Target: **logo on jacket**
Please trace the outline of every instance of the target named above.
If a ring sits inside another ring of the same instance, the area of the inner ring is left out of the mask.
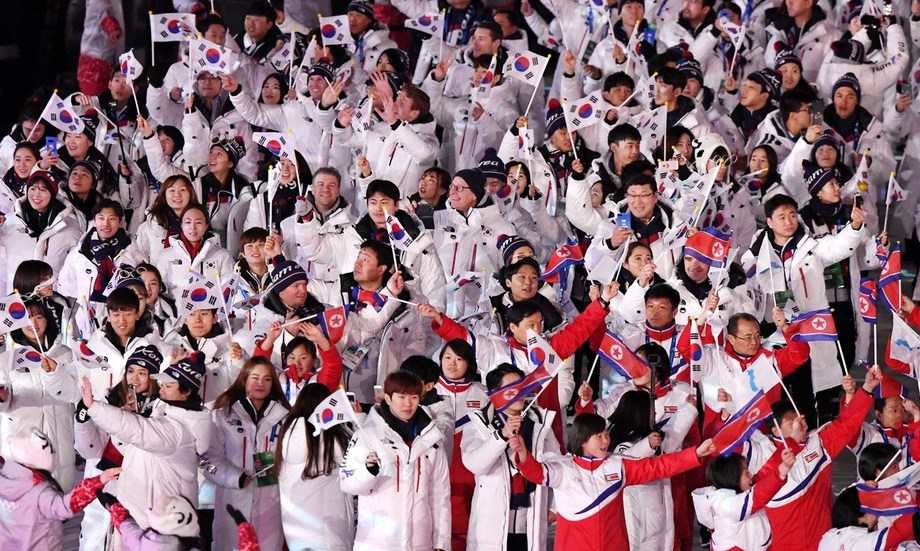
[[[819,457],[819,453],[816,451],[805,456],[805,461],[809,463],[813,461]]]
[[[619,480],[620,477],[618,473],[609,473],[604,476],[605,481],[609,482],[613,482]]]

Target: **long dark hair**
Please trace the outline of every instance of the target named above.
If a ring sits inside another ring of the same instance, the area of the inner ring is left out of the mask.
[[[182,174],[178,174],[166,178],[162,184],[161,189],[149,212],[151,217],[161,226],[168,229],[170,226],[168,215],[168,211],[172,210],[166,202],[166,190],[176,184],[183,183],[188,187],[190,194],[190,200],[186,208],[190,206],[197,205],[198,201],[193,184],[188,177]]]
[[[650,396],[646,391],[634,390],[624,394],[614,412],[609,419],[611,424],[610,431],[611,443],[615,446],[625,442],[634,442],[649,435],[653,431],[649,417],[650,405]]]
[[[33,308],[38,309],[40,314],[44,316],[46,321],[46,328],[41,340],[36,332],[34,335],[37,343],[40,341],[40,347],[47,351],[56,341],[59,333],[59,329],[53,313],[42,301],[35,300],[25,302],[26,309],[30,310],[29,315],[34,315],[31,311]],[[21,345],[35,347],[32,342],[25,334],[23,329],[16,329],[11,335],[14,341]]]
[[[307,442],[306,450],[307,458],[306,463],[301,475],[302,480],[312,479],[330,474],[337,464],[335,456],[335,449],[337,445],[344,452],[351,437],[351,430],[347,428],[345,424],[340,424],[323,431],[320,436],[313,436],[314,426],[309,418],[312,413],[321,402],[330,395],[330,390],[320,383],[309,383],[303,387],[290,412],[283,422],[275,452],[275,464],[276,473],[280,471],[283,459],[284,442],[290,428],[299,419],[303,419],[305,438]],[[321,439],[323,454],[320,458],[320,445]]]
[[[125,367],[125,375],[118,384],[111,388],[106,398],[109,404],[117,407],[121,407],[127,403],[128,390],[127,375],[128,368],[132,367],[136,369],[146,369],[136,365],[130,365]],[[148,389],[144,394],[149,397],[157,397],[159,392],[159,386],[153,374],[149,374],[148,385]]]
[[[474,348],[467,341],[460,339],[453,339],[445,344],[439,356],[439,364],[443,363],[444,354],[448,348],[467,363],[467,370],[464,376],[465,380],[470,381],[477,380],[477,366]]]
[[[251,358],[245,362],[236,379],[228,389],[218,396],[213,405],[214,410],[225,408],[229,409],[233,404],[246,398],[246,381],[254,368],[258,366],[266,367],[271,374],[272,378],[271,389],[267,399],[277,402],[287,409],[289,408],[279,381],[278,374],[270,361],[264,358]]]

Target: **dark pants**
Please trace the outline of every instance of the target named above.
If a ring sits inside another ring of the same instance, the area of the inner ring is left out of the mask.
[[[527,551],[527,538],[526,534],[508,534],[507,541],[507,551]]]
[[[213,540],[212,525],[214,518],[214,509],[198,509],[196,511],[198,516],[200,535],[200,547],[202,551],[210,551]]]

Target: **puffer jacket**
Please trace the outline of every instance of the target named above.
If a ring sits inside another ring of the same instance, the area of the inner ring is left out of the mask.
[[[22,205],[28,199],[24,197],[16,202],[14,213],[6,216],[5,221],[0,227],[0,265],[4,266],[4,270],[0,271],[0,290],[4,295],[12,292],[13,276],[19,264],[25,260],[41,260],[49,264],[55,274],[61,270],[68,252],[79,240],[82,233],[77,217],[69,206],[60,211],[40,234],[35,239],[29,235],[22,212]]]
[[[354,434],[347,449],[340,474],[341,487],[344,492],[358,496],[358,518],[354,551],[376,551],[382,549],[405,551],[429,551],[433,549],[450,549],[450,506],[448,461],[444,449],[437,444],[443,437],[424,405],[420,406],[416,416],[419,432],[410,445],[390,426],[379,411],[382,406],[377,406],[369,413],[362,429]],[[367,468],[366,459],[372,451],[380,457],[379,468],[372,472]]]
[[[187,284],[189,272],[197,272],[212,280],[234,273],[233,260],[227,250],[221,247],[219,238],[213,235],[205,239],[199,252],[193,259],[182,242],[178,237],[170,237],[168,241],[169,245],[159,257],[152,259],[162,276],[168,292],[173,298],[178,300],[181,296],[181,292]]]

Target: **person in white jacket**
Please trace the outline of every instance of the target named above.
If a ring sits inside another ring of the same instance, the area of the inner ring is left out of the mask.
[[[823,535],[817,548],[818,551],[856,551],[864,549],[915,549],[920,537],[917,526],[920,522],[920,513],[898,515],[890,522],[891,517],[881,517],[870,512],[864,511],[858,486],[853,485],[843,490],[834,501],[831,513],[833,527]],[[884,523],[889,525],[883,528]]]
[[[768,468],[762,469],[754,476],[749,469],[748,459],[737,453],[717,457],[706,467],[706,479],[713,485],[697,490],[694,494],[697,517],[703,525],[712,530],[711,547],[712,551],[726,551],[740,549],[747,551],[767,551],[770,547],[771,529],[764,510],[765,506],[782,487],[795,459],[794,453],[790,449],[777,448]]]
[[[219,238],[211,232],[209,218],[203,206],[191,205],[183,211],[181,219],[181,230],[180,235],[168,238],[168,246],[160,256],[152,260],[161,273],[170,295],[175,299],[179,297],[188,280],[188,272],[193,271],[212,279],[225,277],[233,273],[233,260],[227,250],[221,247]]]
[[[341,491],[340,482],[340,468],[352,431],[343,424],[327,428],[318,436],[310,419],[320,402],[329,396],[331,389],[319,383],[309,383],[304,386],[279,432],[276,456],[281,504],[281,516],[285,541],[290,551],[306,551],[314,549],[329,551],[352,551],[355,526],[353,497]]]
[[[215,400],[211,416],[213,426],[204,469],[206,478],[217,485],[215,502],[214,543],[216,549],[232,549],[236,541],[236,525],[229,516],[222,514],[227,504],[233,505],[258,527],[260,549],[280,551],[284,546],[277,472],[273,467],[280,425],[287,414],[288,407],[278,380],[277,372],[268,360],[255,358],[246,362],[232,385]]]
[[[779,52],[791,48],[801,61],[803,77],[809,82],[817,80],[820,69],[832,42],[838,38],[840,33],[824,10],[816,0],[787,0],[779,6],[766,10],[764,20],[768,22],[765,30],[768,37],[764,52],[764,61],[768,67],[772,67]]]
[[[508,446],[508,439],[519,433],[525,436],[524,444],[531,453],[542,461],[551,461],[561,457],[560,446],[551,428],[555,413],[534,406],[523,416],[526,401],[520,400],[497,408],[491,401],[469,411],[467,423],[462,425],[461,456],[463,466],[474,476],[475,486],[469,511],[469,531],[466,538],[466,550],[471,551],[516,551],[525,550],[544,551],[547,546],[547,523],[550,495],[544,486],[527,484],[514,464],[513,453]],[[490,371],[486,378],[487,389],[492,392],[520,381],[524,375],[522,371],[510,364],[503,364]]]
[[[142,262],[155,263],[155,261],[169,245],[169,237],[178,236],[181,232],[181,217],[187,207],[198,203],[194,186],[187,176],[179,173],[168,177],[163,181],[159,194],[147,213],[147,218],[138,228],[124,254],[124,261],[136,265]]]
[[[341,487],[344,492],[358,496],[358,516],[354,551],[375,551],[383,548],[401,551],[445,551],[450,549],[450,504],[448,459],[443,448],[435,445],[444,438],[426,408],[418,405],[422,392],[422,381],[412,374],[396,371],[388,376],[384,384],[384,403],[371,409],[361,431],[352,435],[340,472]]]
[[[13,290],[10,276],[21,262],[28,259],[47,261],[55,273],[60,272],[70,248],[77,242],[82,232],[77,218],[72,209],[57,198],[58,184],[48,172],[36,172],[29,178],[26,195],[15,203],[13,212],[0,217],[0,263],[7,268],[0,273],[0,292],[6,294]]]
[[[76,480],[74,448],[74,429],[72,420],[73,404],[78,396],[71,366],[71,350],[62,344],[59,332],[50,313],[41,303],[27,303],[32,326],[7,335],[6,343],[0,357],[6,377],[0,389],[0,456],[10,456],[10,438],[24,429],[33,427],[45,434],[55,449],[54,462],[49,471],[64,491],[69,491]]]
[[[101,429],[129,444],[124,454],[123,473],[114,489],[116,497],[121,501],[142,528],[150,527],[149,515],[153,511],[162,511],[171,499],[182,496],[194,505],[198,503],[198,456],[206,454],[209,441],[210,424],[208,415],[197,396],[204,372],[201,362],[192,355],[165,368],[157,377],[159,384],[159,399],[154,404],[150,416],[146,417],[94,400],[94,389],[88,378],[82,378],[81,392],[88,414]]]

